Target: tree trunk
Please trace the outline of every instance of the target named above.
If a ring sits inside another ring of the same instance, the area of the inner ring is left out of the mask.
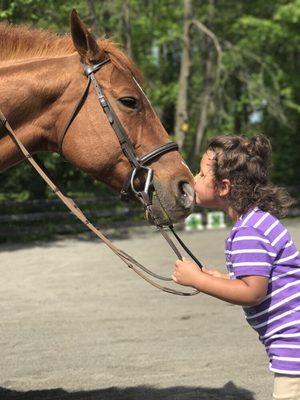
[[[200,152],[201,146],[205,136],[205,131],[208,125],[209,111],[212,99],[213,93],[214,85],[213,81],[215,73],[212,58],[212,54],[213,49],[211,48],[208,52],[207,58],[205,64],[204,87],[202,92],[200,105],[201,109],[196,133],[192,164],[192,167],[195,168],[197,163]]]
[[[88,16],[89,21],[89,25],[93,34],[97,37],[101,36],[100,35],[100,29],[98,21],[97,14],[95,8],[95,0],[87,0]]]
[[[130,58],[134,57],[133,56],[132,48],[131,33],[130,11],[130,0],[123,0],[122,3],[122,31],[123,41],[125,48],[126,51]]]
[[[114,3],[109,0],[86,0],[87,2],[88,13],[89,21],[90,26],[94,35],[98,37],[101,36],[110,37],[117,32],[111,30],[111,21],[112,15],[116,12]]]
[[[193,21],[193,24],[201,31],[205,34],[204,41],[207,52],[205,62],[203,82],[203,88],[200,105],[201,109],[195,138],[191,163],[192,168],[196,169],[202,144],[204,140],[207,126],[209,121],[209,116],[211,104],[212,103],[216,88],[219,82],[219,77],[221,65],[222,50],[218,40],[214,33],[199,21]],[[215,0],[209,0],[209,9],[208,22],[212,21],[214,12]],[[216,51],[216,58],[214,54]]]
[[[188,114],[187,110],[188,104],[188,82],[189,78],[191,61],[190,58],[190,37],[189,33],[192,14],[192,0],[184,0],[184,9],[183,32],[183,47],[180,70],[178,95],[176,107],[175,118],[175,135],[180,151],[182,148],[184,143],[185,135],[188,129]]]

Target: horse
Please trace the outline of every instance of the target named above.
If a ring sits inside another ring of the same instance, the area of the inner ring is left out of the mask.
[[[153,149],[165,145],[171,140],[141,89],[142,77],[138,67],[115,43],[108,39],[95,39],[74,9],[70,16],[70,35],[60,36],[49,31],[5,24],[0,24],[0,86],[1,94],[0,107],[19,139],[31,154],[42,152],[60,153],[67,161],[94,178],[101,181],[116,192],[120,191],[130,172],[132,167],[120,146],[118,139],[93,90],[88,88],[83,103],[66,130],[62,133],[76,104],[81,97],[86,85],[86,78],[82,66],[104,65],[94,72],[96,78],[110,104],[125,130],[139,158]],[[152,211],[161,224],[178,221],[190,214],[193,207],[193,176],[178,151],[174,148],[169,151],[158,155],[151,160],[151,168],[153,172],[153,190],[156,194],[152,200]],[[9,135],[0,129],[0,173],[23,160],[24,156]],[[140,182],[144,177],[137,177]]]

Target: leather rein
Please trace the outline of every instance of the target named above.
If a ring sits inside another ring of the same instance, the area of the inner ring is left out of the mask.
[[[170,151],[178,150],[178,145],[173,142],[169,142],[150,151],[140,158],[136,154],[134,146],[113,109],[105,96],[103,91],[96,78],[94,73],[111,60],[107,59],[100,63],[93,65],[82,64],[87,80],[87,84],[81,97],[76,104],[72,113],[66,123],[59,141],[58,146],[60,154],[62,153],[63,142],[69,127],[82,107],[89,92],[90,84],[92,83],[100,104],[119,141],[122,150],[132,167],[129,175],[121,191],[121,198],[124,200],[129,200],[130,190],[143,205],[146,212],[152,219],[156,227],[168,243],[178,258],[182,260],[182,255],[166,231],[152,212],[152,202],[149,192],[152,187],[153,170],[148,165],[156,158]],[[189,292],[181,291],[161,285],[149,277],[150,276],[156,279],[171,282],[172,278],[164,277],[157,274],[145,267],[131,256],[117,247],[98,229],[90,222],[72,199],[62,192],[43,170],[28,151],[16,135],[0,109],[0,120],[6,133],[10,136],[28,161],[54,192],[75,216],[90,230],[100,239],[130,268],[143,279],[153,286],[167,293],[184,296],[191,296],[200,293],[196,290]],[[169,227],[174,236],[181,246],[202,270],[202,265],[186,246],[174,230],[173,225],[170,223]],[[136,188],[134,182],[136,175],[142,171],[146,176],[144,186],[141,190]]]

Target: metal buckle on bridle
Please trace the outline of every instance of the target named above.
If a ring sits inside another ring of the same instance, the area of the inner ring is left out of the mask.
[[[144,207],[148,207],[152,205],[149,194],[149,190],[152,183],[153,173],[152,168],[141,165],[138,165],[140,166],[134,168],[131,175],[130,182],[130,187],[132,191],[141,201],[144,206]],[[134,185],[134,180],[138,171],[139,171],[144,169],[147,173],[143,190],[136,190],[135,186]]]
[[[82,62],[81,63],[83,67],[85,75],[88,77],[91,73],[93,73],[97,71],[104,65],[110,62],[110,61],[109,57],[101,62],[93,65],[86,64]]]

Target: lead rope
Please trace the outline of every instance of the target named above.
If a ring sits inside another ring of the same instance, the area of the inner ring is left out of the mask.
[[[185,296],[192,296],[200,293],[196,290],[189,292],[184,292],[163,286],[154,281],[144,274],[141,270],[158,279],[172,281],[172,279],[161,277],[146,268],[125,252],[119,249],[99,230],[91,223],[72,199],[64,194],[53,182],[37,163],[16,135],[4,115],[0,109],[0,120],[6,133],[8,134],[18,147],[24,156],[37,172],[53,191],[74,215],[90,230],[110,248],[125,264],[143,279],[153,286],[165,292],[176,295]],[[182,258],[180,254],[179,254],[180,258]]]
[[[178,242],[181,246],[186,252],[191,257],[201,270],[202,270],[203,266],[202,264],[193,254],[187,247],[178,235],[174,230],[174,228],[169,216],[160,200],[160,199],[156,192],[156,196],[159,202],[161,207],[170,223],[168,227],[171,231]],[[162,235],[168,243],[178,257],[178,258],[182,260],[183,258],[181,254],[175,245],[170,238],[166,231],[156,222],[154,217],[155,224]],[[143,95],[152,111],[155,115],[155,110],[153,109],[152,105],[138,81],[136,80],[134,76],[133,75],[133,79],[135,83]],[[151,213],[151,206],[150,209],[150,213],[153,218],[153,213]]]
[[[157,193],[156,192],[156,197],[165,215],[165,217],[169,220],[169,224],[168,227],[178,242],[185,251],[191,257],[201,270],[203,269],[203,265],[189,249],[175,231],[171,220],[168,214]],[[178,258],[182,260],[183,258],[181,254],[178,249],[172,241],[167,233],[162,226],[161,226],[154,220],[156,225],[160,232],[169,244],[170,246],[178,257]],[[153,218],[153,214],[151,211],[151,205],[150,208],[150,214]]]

